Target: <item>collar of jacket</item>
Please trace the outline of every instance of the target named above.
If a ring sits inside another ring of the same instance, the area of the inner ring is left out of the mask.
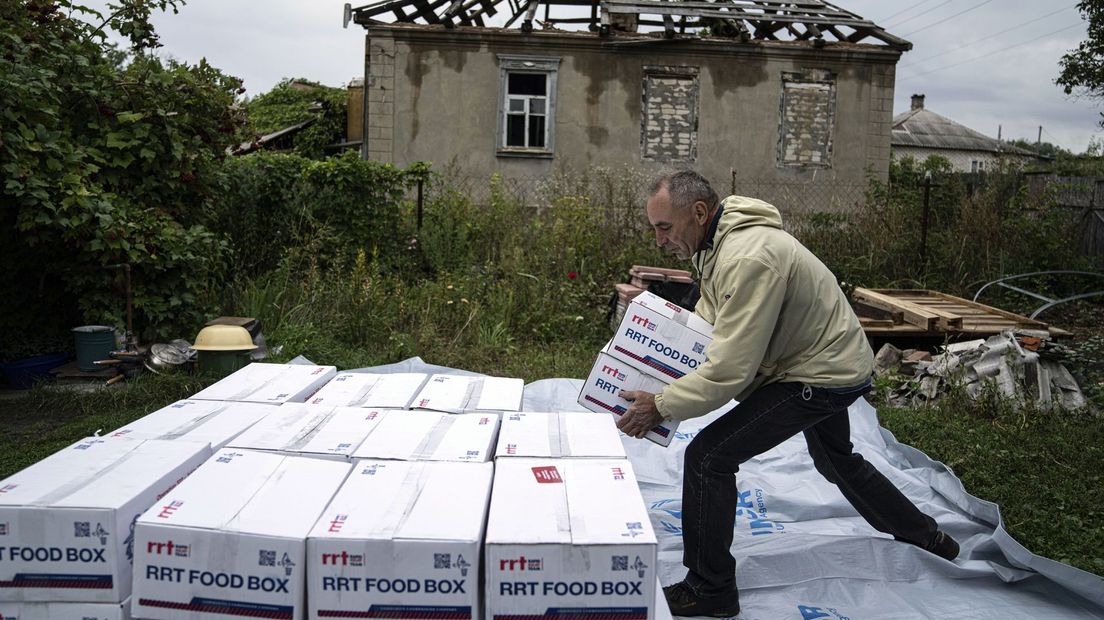
[[[702,247],[694,256],[692,263],[696,271],[699,284],[705,275],[704,271],[706,267],[710,267],[712,263],[709,259],[714,255],[712,251],[715,245],[717,232],[721,218],[725,209],[722,201],[718,206],[712,219]]]

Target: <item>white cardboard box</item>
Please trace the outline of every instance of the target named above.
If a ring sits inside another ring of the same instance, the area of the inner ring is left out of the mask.
[[[500,419],[497,413],[481,413],[451,414],[433,411],[413,411],[391,410],[385,413],[372,431],[352,454],[355,459],[363,458],[438,461],[481,462],[490,460],[493,455]]]
[[[179,441],[140,440],[124,438],[88,438],[62,450],[0,482],[0,600],[119,603],[130,595],[132,580],[131,544],[134,520],[212,454],[208,444]]]
[[[430,375],[423,373],[404,373],[384,374],[340,372],[306,402],[313,404],[384,409],[406,409]]]
[[[194,395],[191,399],[206,400],[236,401],[278,404],[289,402],[304,402],[331,379],[336,375],[336,367],[290,364],[251,363]]]
[[[589,457],[626,458],[624,447],[612,416],[586,412],[519,412],[504,414],[498,440],[495,457],[564,457],[585,458]]]
[[[35,603],[25,602],[16,603],[0,602],[0,620],[130,620],[130,598],[121,603],[80,603],[46,602]]]
[[[553,609],[570,609],[581,617],[589,613],[636,620],[652,620],[655,616],[656,540],[629,461],[621,459],[498,459],[485,540],[486,619],[545,617]]]
[[[629,305],[618,329],[607,350],[610,354],[669,382],[693,371],[706,360],[705,350],[711,341],[712,326],[699,316],[649,292],[644,292],[634,298]]]
[[[134,421],[108,434],[107,436],[146,439],[179,440],[208,443],[214,451],[222,448],[228,442],[268,414],[279,410],[275,406],[250,403],[240,403],[219,401],[181,400]]]
[[[482,619],[480,583],[481,544],[493,471],[491,463],[445,463],[357,460],[354,470],[317,523],[308,540],[308,598],[311,617],[431,618]]]
[[[364,439],[369,436],[384,416],[379,411],[352,407],[319,406],[294,403],[274,408],[270,414],[239,435],[226,445],[231,448],[267,451],[291,455],[347,460]]]
[[[618,396],[622,390],[658,393],[665,387],[665,382],[603,352],[600,352],[580,392],[578,403],[591,411],[610,413],[617,417],[623,416],[632,402]],[[679,421],[665,421],[646,433],[645,438],[664,446],[669,445],[679,425]]]
[[[412,408],[458,413],[476,411],[520,411],[524,384],[523,379],[494,377],[435,374],[428,380],[411,403]]]
[[[257,617],[299,620],[305,617],[305,546],[308,533],[351,469],[348,463],[226,448],[216,453],[185,481],[139,518],[135,530],[135,562],[133,616],[164,620]]]

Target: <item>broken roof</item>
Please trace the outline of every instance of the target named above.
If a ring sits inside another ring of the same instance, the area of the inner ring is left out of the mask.
[[[889,33],[871,21],[822,0],[463,0],[379,0],[357,8],[345,4],[345,25],[352,21],[365,27],[391,20],[397,23],[440,25],[450,28],[458,25],[481,27],[502,8],[509,12],[503,27],[519,26],[523,32],[532,32],[535,19],[541,28],[550,29],[566,24],[584,27],[603,36],[611,36],[619,31],[636,32],[639,27],[661,28],[667,38],[686,36],[698,37],[704,32],[713,37],[769,41],[803,41],[815,46],[825,45],[827,36],[836,42],[880,44],[899,51],[911,50],[911,43]]]
[[[914,147],[955,150],[988,152],[998,154],[1013,154],[1038,158],[1038,154],[987,136],[927,109],[921,107],[895,116],[892,123],[891,145],[895,147]]]

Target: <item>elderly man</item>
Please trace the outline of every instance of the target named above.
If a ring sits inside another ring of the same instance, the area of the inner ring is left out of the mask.
[[[661,176],[652,185],[646,211],[658,245],[682,259],[690,259],[700,278],[701,298],[694,310],[715,327],[705,364],[656,393],[622,392],[633,404],[616,425],[627,434],[639,438],[663,420],[683,420],[706,414],[734,397],[740,403],[701,431],[685,451],[682,504],[685,580],[663,589],[674,615],[724,617],[739,613],[734,559],[730,552],[738,495],[734,474],[742,463],[802,431],[816,469],[840,491],[872,527],[952,561],[959,553],[959,545],[859,454],[852,451],[847,407],[870,389],[873,357],[860,324],[831,271],[783,229],[779,212],[769,203],[732,195],[722,202],[706,180],[694,171],[681,171]]]

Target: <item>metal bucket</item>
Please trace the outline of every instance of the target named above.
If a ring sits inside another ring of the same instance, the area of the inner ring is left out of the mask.
[[[72,329],[75,341],[76,357],[78,367],[80,371],[90,372],[102,370],[102,366],[98,366],[93,362],[109,359],[111,352],[116,348],[116,339],[115,328],[109,326],[91,325],[78,327]]]

